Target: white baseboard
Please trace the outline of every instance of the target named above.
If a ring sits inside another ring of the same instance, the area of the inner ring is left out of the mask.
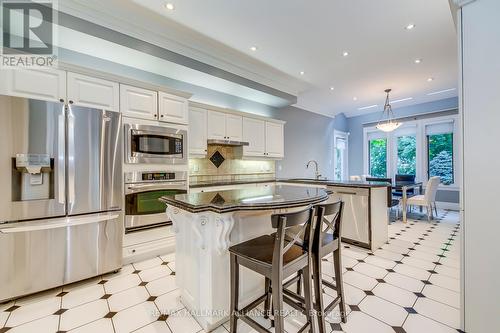
[[[460,208],[460,207],[459,203],[443,202],[439,202],[439,201],[435,203],[437,204],[438,209],[442,209],[457,210],[457,212]]]

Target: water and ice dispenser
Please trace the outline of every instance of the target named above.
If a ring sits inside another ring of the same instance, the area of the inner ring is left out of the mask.
[[[13,160],[12,189],[13,201],[18,201],[37,200],[50,199],[54,198],[54,172],[53,168],[54,160],[47,154],[16,154],[16,156]]]

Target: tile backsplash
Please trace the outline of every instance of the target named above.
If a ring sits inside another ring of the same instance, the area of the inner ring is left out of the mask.
[[[215,145],[209,145],[207,149],[207,156],[204,158],[193,158],[189,160],[189,170],[190,182],[213,181],[225,181],[251,179],[275,178],[275,160],[254,160],[242,159],[242,147]],[[210,159],[217,151],[220,153],[224,160],[217,168]]]

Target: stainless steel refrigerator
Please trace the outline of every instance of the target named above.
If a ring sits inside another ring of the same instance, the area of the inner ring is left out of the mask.
[[[119,269],[122,261],[123,224],[123,186],[122,171],[123,149],[121,134],[121,117],[120,113],[37,100],[6,96],[0,96],[0,199],[0,301],[62,285]]]

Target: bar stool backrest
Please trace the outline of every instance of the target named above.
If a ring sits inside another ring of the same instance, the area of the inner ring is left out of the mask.
[[[339,239],[341,234],[342,222],[341,224],[344,203],[341,201],[336,202],[328,204],[317,205],[316,216],[316,224],[314,228],[313,243],[315,248],[312,250],[318,253],[323,245],[323,241],[327,233],[333,233],[333,239]]]
[[[312,230],[311,226],[314,215],[314,208],[310,207],[298,212],[282,214],[276,214],[271,216],[272,227],[277,229],[273,254],[273,268],[281,269],[283,266],[283,257],[290,248],[294,245],[298,245],[305,251],[311,248],[312,238]],[[291,228],[296,226],[300,226],[300,228]]]

